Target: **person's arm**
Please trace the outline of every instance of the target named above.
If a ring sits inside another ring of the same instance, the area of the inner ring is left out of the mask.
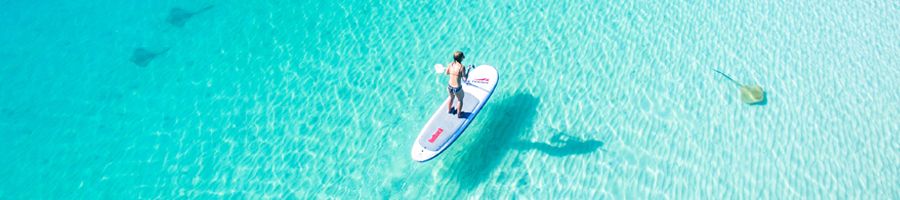
[[[461,67],[462,72],[461,70],[462,78],[463,80],[467,80],[468,78],[468,71],[466,67],[461,65],[460,63]]]

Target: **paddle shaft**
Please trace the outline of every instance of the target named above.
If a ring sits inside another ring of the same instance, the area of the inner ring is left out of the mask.
[[[437,64],[441,66],[436,66],[435,69],[436,73],[445,73],[444,70],[445,70],[449,67],[444,67],[443,65]],[[467,66],[462,66],[464,67],[466,71],[466,75],[465,75],[467,78],[467,75],[470,70],[475,68],[474,65],[469,65]]]

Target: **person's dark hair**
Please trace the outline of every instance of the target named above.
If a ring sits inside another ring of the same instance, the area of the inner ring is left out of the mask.
[[[453,54],[453,59],[457,62],[461,62],[464,57],[465,57],[463,53],[464,52],[459,51],[455,51]]]

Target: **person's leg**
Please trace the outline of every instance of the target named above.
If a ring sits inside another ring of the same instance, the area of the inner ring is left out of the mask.
[[[458,99],[459,103],[457,111],[457,115],[458,117],[462,117],[463,115],[463,110],[462,112],[463,104],[464,93],[463,91],[459,91],[456,95],[456,96]]]
[[[453,92],[448,90],[449,94],[448,109],[448,113],[453,113],[453,105],[452,107],[454,100],[455,96]]]

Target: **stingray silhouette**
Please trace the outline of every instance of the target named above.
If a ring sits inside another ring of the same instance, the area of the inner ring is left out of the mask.
[[[189,11],[184,9],[178,8],[172,8],[170,11],[166,21],[170,24],[179,28],[183,27],[186,22],[194,16],[209,10],[215,7],[211,5],[196,11]]]
[[[161,51],[156,51],[156,52],[142,48],[136,48],[133,52],[131,57],[130,60],[132,62],[140,67],[145,67],[153,60],[160,55],[165,53],[170,49],[168,48],[167,48]]]
[[[761,86],[755,85],[745,85],[733,79],[726,74],[720,71],[713,69],[716,72],[720,74],[729,80],[736,85],[739,86],[740,96],[741,99],[744,103],[752,105],[763,105],[766,103],[765,92]]]

